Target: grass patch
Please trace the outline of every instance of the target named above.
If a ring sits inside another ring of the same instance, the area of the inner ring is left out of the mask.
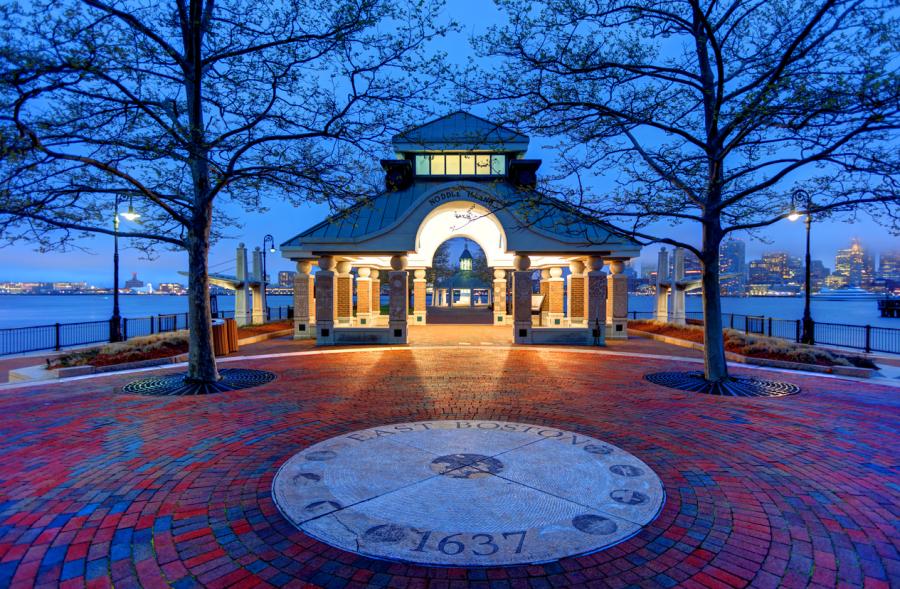
[[[188,331],[183,330],[174,332],[133,338],[125,342],[107,344],[99,347],[76,351],[62,355],[48,362],[48,368],[51,369],[90,365],[97,366],[105,366],[137,361],[164,358],[179,355],[188,351]]]
[[[726,351],[750,357],[826,366],[850,366],[877,369],[876,365],[868,358],[851,354],[844,354],[766,336],[752,335],[730,329],[723,329]],[[699,343],[704,343],[703,326],[685,325],[677,325],[657,321],[635,320],[629,322],[629,328],[651,333],[673,337]]]

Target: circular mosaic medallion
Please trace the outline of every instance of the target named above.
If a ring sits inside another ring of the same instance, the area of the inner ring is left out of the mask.
[[[631,537],[657,516],[665,500],[662,482],[648,465],[619,447],[587,436],[550,427],[508,422],[462,420],[401,423],[357,431],[318,443],[291,457],[278,471],[273,482],[273,497],[281,513],[302,531],[319,540],[345,550],[377,558],[440,566],[492,566],[546,562],[601,550]]]

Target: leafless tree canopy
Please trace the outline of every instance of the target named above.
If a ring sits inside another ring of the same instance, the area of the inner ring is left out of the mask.
[[[696,252],[703,265],[707,379],[728,378],[721,329],[718,266],[719,246],[726,233],[765,226],[789,215],[791,191],[803,187],[813,196],[812,212],[819,215],[841,210],[868,210],[898,229],[898,126],[900,110],[897,3],[892,0],[671,0],[553,0],[525,5],[514,0],[499,0],[511,20],[474,41],[491,68],[472,71],[462,86],[471,101],[495,104],[495,115],[539,135],[559,137],[562,156],[557,178],[568,180],[562,193],[582,212],[612,221],[643,242],[667,242]],[[650,225],[662,221],[697,228],[656,233]]]
[[[424,102],[429,84],[411,71],[428,71],[439,56],[423,57],[423,45],[444,30],[431,28],[438,6],[423,0],[295,0],[283,2],[197,1],[146,2],[89,0],[62,2],[46,1],[5,4],[0,17],[5,24],[0,45],[3,162],[0,213],[5,238],[29,237],[50,248],[84,230],[110,233],[113,195],[133,198],[143,213],[143,227],[122,234],[182,246],[200,207],[220,197],[255,209],[266,196],[276,195],[299,201],[333,201],[368,192],[368,168],[386,133],[404,124]],[[235,224],[218,210],[214,233]]]
[[[785,0],[750,2],[548,0],[528,8],[515,1],[501,0],[512,22],[476,40],[478,50],[497,59],[497,68],[466,83],[470,99],[498,104],[497,115],[540,135],[563,137],[560,177],[569,178],[570,200],[587,212],[614,218],[638,236],[654,241],[672,241],[701,254],[693,240],[647,234],[643,228],[660,220],[721,223],[722,234],[772,223],[790,212],[790,191],[803,186],[813,194],[817,211],[864,203],[896,225],[898,185],[898,117],[900,94],[896,3],[861,0],[812,2]]]

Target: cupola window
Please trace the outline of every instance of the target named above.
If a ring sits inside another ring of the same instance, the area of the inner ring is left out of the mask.
[[[503,176],[506,172],[506,156],[498,154],[448,153],[450,154],[423,154],[415,156],[415,168],[417,176]]]

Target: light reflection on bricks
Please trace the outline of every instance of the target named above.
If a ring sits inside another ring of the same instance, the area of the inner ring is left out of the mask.
[[[276,371],[279,379],[262,387],[199,398],[149,398],[116,394],[114,390],[135,377],[126,375],[5,391],[0,401],[0,586],[233,586],[308,584],[331,587],[379,585],[449,587],[464,582],[498,586],[745,586],[888,586],[900,580],[897,450],[900,446],[896,388],[810,376],[778,375],[803,387],[803,395],[779,399],[721,398],[685,393],[652,385],[641,378],[649,371],[696,369],[696,364],[665,360],[498,348],[422,349],[352,353],[231,362],[228,366]],[[336,435],[387,423],[434,419],[479,419],[525,422],[577,431],[621,447],[648,463],[664,482],[668,498],[660,515],[636,536],[605,551],[544,565],[488,569],[443,569],[377,561],[335,549],[305,536],[280,515],[269,490],[277,467],[299,450]]]

